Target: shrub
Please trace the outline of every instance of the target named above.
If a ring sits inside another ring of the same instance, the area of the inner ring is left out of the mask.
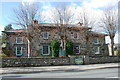
[[[120,50],[116,50],[115,53],[116,55],[120,55]]]
[[[52,55],[52,57],[59,57],[59,51],[60,45],[58,40],[53,40],[51,43]]]
[[[7,55],[2,53],[1,52],[0,57],[7,57]]]
[[[73,53],[73,42],[69,40],[68,40],[66,44],[66,52],[68,55],[72,55]]]

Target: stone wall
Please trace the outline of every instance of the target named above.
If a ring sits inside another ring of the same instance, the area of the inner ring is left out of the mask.
[[[89,57],[89,64],[104,63],[111,63],[120,62],[120,61],[119,57],[115,56],[108,56],[110,57],[107,56],[105,57]]]
[[[44,66],[57,65],[68,65],[70,61],[69,58],[2,58],[2,67],[24,67],[37,66]]]
[[[87,27],[86,29],[83,28],[79,29],[75,30],[77,29],[68,28],[66,31],[66,35],[68,40],[72,40],[74,44],[80,44],[80,55],[84,55],[88,54],[90,55],[94,55],[95,49],[94,51],[94,46],[97,46],[95,45],[94,44],[94,38],[98,38],[99,40],[99,45],[96,45],[100,47],[100,52],[101,56],[103,54],[108,54],[107,50],[108,50],[105,45],[105,40],[104,38],[106,37],[102,36],[98,35],[99,36],[89,36],[88,42],[86,45],[86,35],[88,31]],[[39,30],[37,27],[37,31],[35,28],[35,34],[33,31],[32,33],[34,33],[33,35],[34,35],[32,40],[31,43],[32,47],[31,45],[31,53],[35,53],[31,55],[32,57],[39,56],[43,56],[42,53],[42,46],[45,44],[49,44],[49,46],[53,39],[54,40],[59,40],[60,42],[59,31],[56,29],[58,28],[50,27],[41,27]],[[7,38],[10,48],[9,46],[10,56],[16,56],[16,47],[21,46],[19,47],[23,47],[23,53],[22,57],[27,57],[27,42],[26,37],[23,37],[23,44],[16,44],[16,37],[20,36],[20,37],[24,36],[23,34],[19,33],[11,33],[13,32],[9,33]],[[49,32],[49,36],[48,39],[43,39],[43,32],[45,32],[45,31]],[[74,33],[77,33],[78,38],[74,38]],[[87,48],[88,45],[89,47],[89,49],[88,49]],[[50,55],[52,54],[48,55],[46,56],[52,56]],[[86,49],[87,49],[88,50],[87,52]]]
[[[81,55],[79,59],[79,57],[80,56],[72,56],[65,58],[2,58],[2,67],[31,67],[44,66],[59,65],[73,65],[77,64],[78,65],[79,63],[80,62],[81,65],[81,63],[82,62],[83,65],[84,64],[93,64],[108,63],[116,63],[120,62],[120,60],[118,56],[85,56]],[[77,63],[76,63],[75,59],[76,61],[76,57],[77,59]],[[84,60],[82,61],[81,62],[81,60]],[[80,60],[79,62],[78,60]]]
[[[84,61],[85,64],[96,64],[109,63],[119,63],[120,61],[120,60],[119,56],[85,56]]]

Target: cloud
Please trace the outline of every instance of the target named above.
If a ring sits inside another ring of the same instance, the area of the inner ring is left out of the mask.
[[[119,0],[103,0],[105,1],[97,0],[89,0],[91,1],[88,0],[86,1],[85,1],[81,4],[84,6],[90,7],[93,8],[104,8],[108,6],[113,6],[117,4]]]

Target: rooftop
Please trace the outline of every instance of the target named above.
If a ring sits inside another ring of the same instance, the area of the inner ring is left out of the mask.
[[[88,29],[86,30],[92,29],[90,27],[86,27],[79,24],[68,24],[66,28],[80,29]],[[46,27],[51,27],[55,28],[59,26],[61,26],[53,23],[42,23],[40,24],[33,24],[34,27],[38,26],[41,27],[48,28]],[[10,33],[21,32],[25,32],[25,29],[15,29],[7,31],[3,31],[1,32]],[[105,34],[96,32],[90,31],[89,32],[93,35],[97,35],[95,36],[100,35],[108,36]],[[30,24],[29,26],[31,26]]]

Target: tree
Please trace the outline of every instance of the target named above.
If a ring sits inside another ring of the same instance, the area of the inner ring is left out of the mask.
[[[92,29],[89,29],[89,31],[82,32],[85,33],[86,45],[86,51],[85,49],[86,53],[87,54],[89,55],[90,50],[89,39],[89,37],[92,35],[90,33],[94,27],[96,27],[97,22],[98,24],[97,15],[93,14],[95,13],[91,11],[87,8],[85,7],[84,6],[78,14],[78,20],[80,25],[85,27],[89,27]],[[81,30],[80,29],[80,31],[81,31]]]
[[[2,33],[2,47],[3,49],[4,47],[3,52],[6,56],[10,56],[9,49],[9,44],[7,42],[7,34],[6,33]],[[8,25],[4,27],[4,31],[12,30],[13,29],[11,24],[8,24]]]
[[[12,30],[13,29],[11,24],[8,24],[8,25],[4,27],[4,31]],[[4,33],[2,33],[2,43],[6,43],[6,41],[7,35]]]
[[[54,39],[51,43],[52,56],[53,57],[59,57],[59,50],[60,44],[59,46],[59,41],[55,40]]]
[[[66,47],[66,52],[68,55],[72,55],[73,53],[73,42],[71,40],[67,40]]]
[[[73,13],[71,8],[70,5],[69,5],[66,3],[59,3],[58,5],[53,7],[52,10],[52,14],[50,20],[51,18],[52,22],[54,22],[58,28],[59,36],[60,36],[61,46],[63,50],[63,54],[65,58],[66,55],[66,42],[67,38],[66,33],[66,27],[69,26],[67,25],[71,23],[74,15],[74,13]]]
[[[35,3],[31,3],[33,4],[27,4],[21,5],[17,8],[14,10],[15,16],[15,22],[13,22],[17,25],[20,25],[24,30],[24,34],[27,40],[28,44],[28,57],[30,57],[31,49],[31,41],[33,40],[33,36],[38,33],[35,32],[37,32],[36,29],[37,28],[33,28],[34,23],[36,23],[38,23],[38,21],[41,22],[42,18],[41,20],[41,15],[39,6]],[[39,21],[36,20],[37,18],[38,20]],[[34,22],[33,24],[33,20]]]
[[[82,23],[83,26],[87,27],[91,27],[92,28],[96,26],[95,24],[97,23],[97,18],[96,20],[97,16],[98,15],[94,15],[94,11],[93,13],[91,9],[91,11],[87,8],[83,7],[79,13],[78,14],[78,18],[77,18],[80,23]]]
[[[109,36],[111,41],[111,46],[110,44],[111,48],[111,52],[113,56],[114,54],[114,47],[113,49],[114,44],[114,40],[115,34],[117,30],[117,24],[118,26],[117,21],[117,16],[118,18],[117,14],[118,15],[117,9],[109,7],[107,7],[103,12],[102,19],[101,17],[102,27]]]

